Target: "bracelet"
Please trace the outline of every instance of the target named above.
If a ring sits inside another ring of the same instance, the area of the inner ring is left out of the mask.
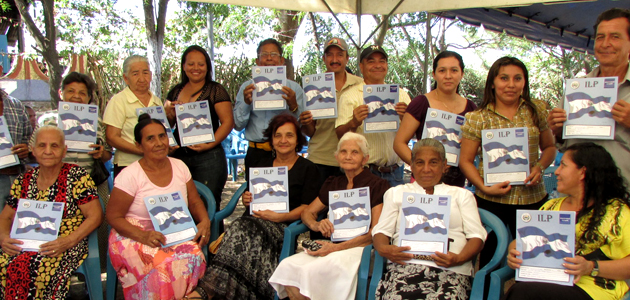
[[[296,105],[296,107],[290,111],[292,112],[293,113],[294,113],[298,110],[299,106],[300,105]]]
[[[535,166],[537,166],[541,168],[541,173],[543,173],[543,175],[546,169],[540,162],[541,161],[537,161],[534,165]]]

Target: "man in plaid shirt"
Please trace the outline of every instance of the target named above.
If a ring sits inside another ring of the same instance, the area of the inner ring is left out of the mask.
[[[18,100],[10,96],[2,89],[0,89],[0,115],[5,117],[11,137],[14,145],[11,150],[15,154],[20,158],[21,164],[0,169],[0,208],[4,209],[7,198],[8,198],[11,186],[17,175],[24,171],[24,166],[23,159],[28,157],[29,151],[28,142],[33,130],[30,125],[28,113],[22,103]]]

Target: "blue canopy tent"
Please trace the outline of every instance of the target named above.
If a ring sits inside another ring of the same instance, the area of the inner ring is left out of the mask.
[[[486,29],[497,32],[504,32],[509,35],[555,46],[559,45],[565,49],[593,53],[594,33],[593,26],[599,13],[614,7],[621,7],[630,8],[630,1],[604,0],[596,1],[582,1],[539,3],[526,6],[517,6],[501,8],[473,8],[440,12],[433,13],[438,16],[452,19],[456,18],[467,24],[478,26],[483,25]]]

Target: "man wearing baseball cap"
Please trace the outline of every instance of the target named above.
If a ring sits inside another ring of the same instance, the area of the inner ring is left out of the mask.
[[[371,172],[389,181],[392,187],[403,183],[403,162],[393,150],[393,143],[396,132],[363,133],[363,121],[368,117],[368,106],[364,104],[363,95],[363,84],[351,89],[342,96],[338,102],[339,113],[335,126],[336,133],[339,138],[349,131],[360,133],[366,137],[369,145],[368,151],[369,155],[368,164]],[[364,83],[368,85],[377,84],[385,84],[385,79],[388,69],[388,56],[384,49],[376,44],[364,49],[361,53],[359,66],[364,78]],[[406,109],[411,100],[408,94],[400,88],[399,101],[395,108],[401,119]]]
[[[313,120],[312,115],[310,111],[304,111],[300,116],[303,132],[311,137],[308,149],[308,159],[315,163],[320,172],[320,179],[322,183],[330,176],[335,176],[342,175],[338,163],[334,157],[334,153],[338,140],[335,130],[335,119],[323,119]],[[347,91],[354,87],[362,85],[363,79],[347,72],[346,67],[349,59],[347,42],[342,39],[334,37],[327,41],[325,45],[323,59],[326,66],[326,72],[333,72],[335,75],[336,95],[338,100]]]

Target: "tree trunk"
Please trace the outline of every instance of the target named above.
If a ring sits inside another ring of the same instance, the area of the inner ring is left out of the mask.
[[[15,2],[22,19],[26,25],[27,28],[35,40],[37,46],[36,51],[43,56],[48,65],[49,74],[48,72],[52,108],[56,109],[60,100],[61,100],[58,91],[60,89],[62,69],[59,60],[59,54],[56,48],[56,31],[54,17],[54,0],[42,0],[45,31],[45,36],[42,32],[36,25],[29,13],[27,0],[16,0]]]
[[[151,85],[151,91],[160,99],[162,95],[162,67],[161,67],[164,37],[165,25],[168,0],[158,0],[158,9],[156,13],[153,3],[154,0],[142,0],[143,4],[148,45],[148,61],[153,74]],[[156,14],[157,16],[157,23],[156,20]]]
[[[423,89],[427,94],[430,90],[430,85],[427,80],[429,72],[428,67],[431,61],[430,53],[430,49],[432,48],[431,44],[433,44],[433,40],[431,30],[431,23],[432,15],[427,13],[426,26],[426,41],[427,45],[425,45],[424,52],[424,58],[426,63],[423,66],[422,83]]]
[[[298,11],[286,10],[278,10],[277,15],[279,22],[276,32],[278,41],[285,47],[293,41],[301,23],[302,19],[302,15]],[[291,57],[285,59],[285,64],[287,67],[287,79],[295,79],[295,74],[293,62]]]
[[[383,22],[379,30],[379,32],[375,40],[375,44],[381,46],[381,48],[384,42],[384,39],[390,27],[390,20],[388,15],[382,15],[380,18],[380,22]]]

